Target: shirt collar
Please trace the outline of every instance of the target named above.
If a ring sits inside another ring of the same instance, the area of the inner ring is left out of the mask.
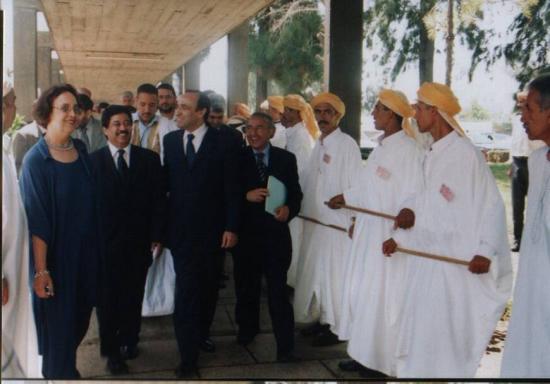
[[[399,141],[403,136],[405,134],[403,130],[399,130],[401,131],[396,132],[386,138],[383,134],[381,137],[379,143],[381,146],[385,146],[392,145],[392,143]]]
[[[252,148],[254,155],[261,153],[262,153],[266,156],[269,156],[270,150],[270,146],[272,145],[268,142],[266,146],[263,150],[260,151]]]
[[[336,128],[336,129],[327,136],[322,139],[322,142],[320,138],[319,140],[320,140],[322,145],[325,146],[329,146],[338,139],[338,137],[341,133],[341,131],[339,127]]]
[[[113,158],[117,155],[119,149],[124,149],[126,154],[130,155],[131,146],[130,142],[126,147],[122,148],[119,148],[115,146],[110,142],[108,141],[107,143],[111,154]]]
[[[184,133],[185,138],[187,138],[188,135],[192,133],[193,134],[195,139],[199,137],[200,137],[204,136],[207,130],[207,128],[205,124],[203,123],[199,128],[192,132],[185,130]]]

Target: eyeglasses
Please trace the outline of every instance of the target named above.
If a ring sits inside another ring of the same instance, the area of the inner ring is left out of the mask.
[[[53,106],[53,108],[60,110],[65,113],[69,113],[71,110],[76,114],[78,114],[82,112],[83,111],[81,107],[77,105],[71,106],[67,104],[65,104],[60,107]]]

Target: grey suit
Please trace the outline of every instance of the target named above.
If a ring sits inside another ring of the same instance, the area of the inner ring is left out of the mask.
[[[83,139],[83,132],[80,128],[76,128],[71,136],[78,139],[82,140],[85,144],[87,148],[88,153],[93,152],[107,145],[106,139],[102,129],[100,121],[91,116],[86,126],[87,130],[87,134],[89,141],[89,147],[87,141]]]

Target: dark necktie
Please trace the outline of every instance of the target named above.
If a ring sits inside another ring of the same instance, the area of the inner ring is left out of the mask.
[[[188,138],[186,146],[186,156],[187,162],[190,167],[193,163],[196,156],[196,153],[195,148],[193,144],[193,140],[195,136],[192,134],[188,134],[187,138]]]
[[[81,137],[88,151],[89,153],[91,149],[90,146],[90,142],[87,133],[87,128],[88,127],[85,126],[81,127],[81,133],[82,133]]]
[[[255,154],[256,158],[256,164],[258,171],[259,176],[262,183],[265,183],[267,174],[267,168],[263,160],[265,155],[264,153],[257,153]]]
[[[124,157],[125,151],[124,149],[119,149],[118,152],[117,164],[117,168],[121,176],[124,178],[127,176],[128,172],[128,165]]]

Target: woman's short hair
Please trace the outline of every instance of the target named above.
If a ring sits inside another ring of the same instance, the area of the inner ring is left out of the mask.
[[[40,96],[36,102],[35,106],[36,106],[33,112],[33,117],[40,126],[46,128],[49,122],[51,115],[53,111],[53,104],[56,98],[62,94],[66,92],[70,93],[74,96],[76,101],[78,99],[77,92],[73,86],[69,84],[61,84],[59,85],[55,85],[43,92]]]

